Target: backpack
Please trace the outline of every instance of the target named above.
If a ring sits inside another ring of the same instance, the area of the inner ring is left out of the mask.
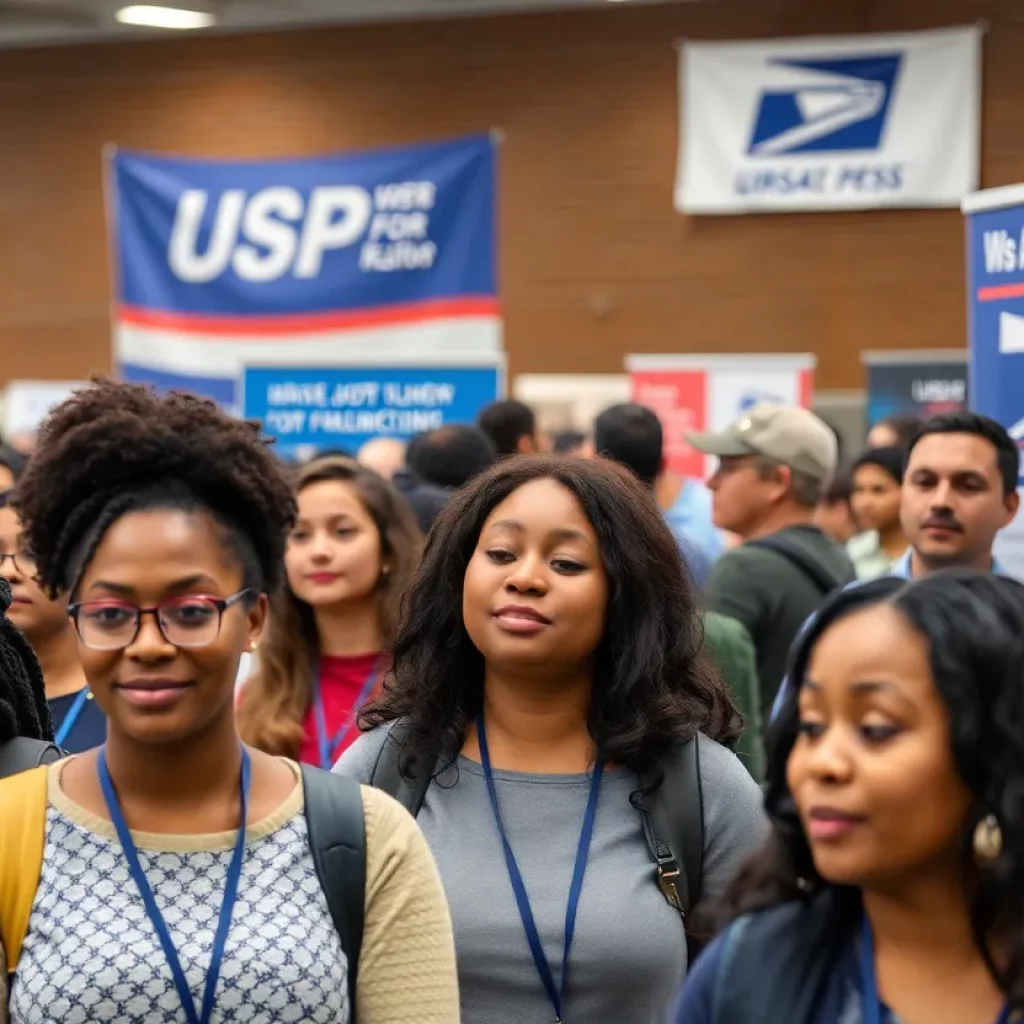
[[[854,576],[837,578],[827,570],[808,552],[800,545],[789,538],[776,535],[771,535],[756,540],[748,541],[744,546],[748,548],[757,548],[774,552],[797,569],[817,587],[823,598],[827,597],[832,591],[853,581]]]
[[[21,737],[16,737],[0,744],[0,778],[5,778],[33,768],[52,763],[60,759],[63,755],[60,749],[52,742]]]
[[[699,901],[702,880],[704,837],[703,798],[700,777],[699,734],[677,746],[660,766],[665,775],[662,784],[642,808],[645,839],[655,868],[655,879],[666,901],[679,912],[685,927],[691,908]],[[436,771],[408,778],[399,771],[400,749],[405,731],[404,723],[398,722],[391,728],[374,765],[369,784],[388,793],[416,817]],[[641,785],[644,789],[649,780],[641,779]]]
[[[302,764],[301,769],[309,843],[317,875],[348,962],[348,988],[351,1023],[356,1023],[356,984],[364,921],[366,859],[364,814],[360,786],[355,781]],[[35,767],[0,783],[0,941],[6,954],[8,975],[16,970],[42,868],[47,806],[48,769]]]

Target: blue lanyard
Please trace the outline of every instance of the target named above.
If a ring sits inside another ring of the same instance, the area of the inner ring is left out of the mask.
[[[860,951],[862,982],[863,1024],[883,1024],[880,998],[878,993],[875,969],[875,956],[873,936],[867,916],[865,914],[862,921]],[[996,1019],[995,1024],[1009,1024],[1011,1008],[1007,1002]]]
[[[64,718],[54,740],[56,747],[62,747],[73,729],[90,695],[89,687],[85,687],[79,692]]]
[[[509,878],[515,897],[524,930],[536,968],[555,1013],[555,1024],[562,1024],[562,1009],[568,973],[570,952],[574,934],[579,901],[595,824],[597,807],[604,765],[600,757],[596,762],[578,847],[566,909],[562,966],[560,985],[556,988],[551,968],[544,952],[524,882],[505,831],[500,814],[483,718],[482,714],[477,721],[477,732],[486,785],[495,821],[503,848]]]
[[[355,725],[358,711],[366,700],[376,681],[378,673],[378,663],[375,662],[360,691],[352,708],[351,714],[338,730],[332,739],[328,738],[326,719],[320,686],[319,673],[314,678],[313,702],[317,733],[320,767],[325,770],[330,771],[333,765],[335,752],[341,747]]]
[[[243,747],[240,777],[240,823],[226,881],[225,890],[206,979],[201,1014],[197,1016],[193,997],[168,928],[140,863],[136,846],[126,823],[108,770],[104,747],[99,750],[98,769],[100,785],[132,876],[143,900],[146,911],[161,943],[187,1020],[191,1024],[209,1024],[214,1008],[216,990],[233,910],[237,897],[245,849],[246,822],[251,776],[249,753]]]

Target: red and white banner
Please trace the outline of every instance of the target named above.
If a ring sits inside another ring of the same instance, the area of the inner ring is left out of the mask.
[[[685,434],[690,431],[721,430],[754,406],[764,402],[811,407],[815,358],[809,354],[787,355],[652,355],[627,355],[626,368],[630,376],[632,400],[655,411],[663,425],[666,468],[680,475],[703,479],[713,471],[714,460],[696,451],[685,442]]]

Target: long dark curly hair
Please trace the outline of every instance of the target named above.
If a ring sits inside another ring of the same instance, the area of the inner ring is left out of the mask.
[[[648,792],[661,783],[656,764],[663,754],[698,730],[725,743],[739,735],[741,721],[722,682],[703,654],[703,630],[696,589],[683,563],[678,546],[649,490],[612,461],[532,454],[502,461],[456,494],[438,518],[427,542],[422,564],[406,597],[394,647],[393,664],[380,696],[360,714],[360,726],[366,730],[401,718],[404,722],[400,769],[410,777],[419,766],[451,763],[463,745],[467,728],[481,710],[485,662],[464,628],[462,613],[464,577],[484,523],[494,508],[518,488],[538,479],[552,478],[573,493],[596,532],[609,585],[604,635],[594,655],[593,693],[589,713],[589,733],[610,762],[653,776]]]
[[[927,641],[936,689],[949,710],[952,755],[958,773],[976,800],[964,823],[960,843],[963,878],[975,942],[997,984],[1017,1010],[1024,1009],[1024,783],[1024,588],[1012,579],[961,571],[942,572],[913,582],[887,577],[841,591],[827,603],[797,641],[791,653],[788,676],[792,684],[768,736],[766,809],[774,828],[764,849],[745,866],[718,911],[718,925],[743,913],[809,897],[829,885],[817,873],[787,780],[787,763],[799,732],[798,695],[814,648],[825,631],[842,618],[873,605],[889,604]],[[972,836],[979,821],[990,813],[998,818],[1003,837],[1003,851],[996,862],[979,867],[972,852]],[[832,886],[837,928],[851,926],[860,909],[859,890]],[[999,958],[992,956],[998,942]]]

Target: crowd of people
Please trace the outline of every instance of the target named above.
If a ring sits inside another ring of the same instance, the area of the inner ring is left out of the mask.
[[[0,446],[0,1020],[16,1024],[214,1022],[416,1024],[990,1024],[1024,1012],[1024,936],[1016,855],[1024,826],[1024,589],[992,557],[996,536],[1017,514],[1018,447],[1000,425],[968,412],[875,425],[863,452],[845,461],[835,431],[808,409],[759,404],[721,432],[687,435],[715,466],[706,481],[676,476],[665,463],[663,429],[653,411],[631,403],[604,410],[586,434],[547,438],[525,404],[496,402],[473,424],[449,425],[404,443],[387,437],[290,467],[276,457],[258,428],[194,397],[101,380],[50,413],[27,460]]]

